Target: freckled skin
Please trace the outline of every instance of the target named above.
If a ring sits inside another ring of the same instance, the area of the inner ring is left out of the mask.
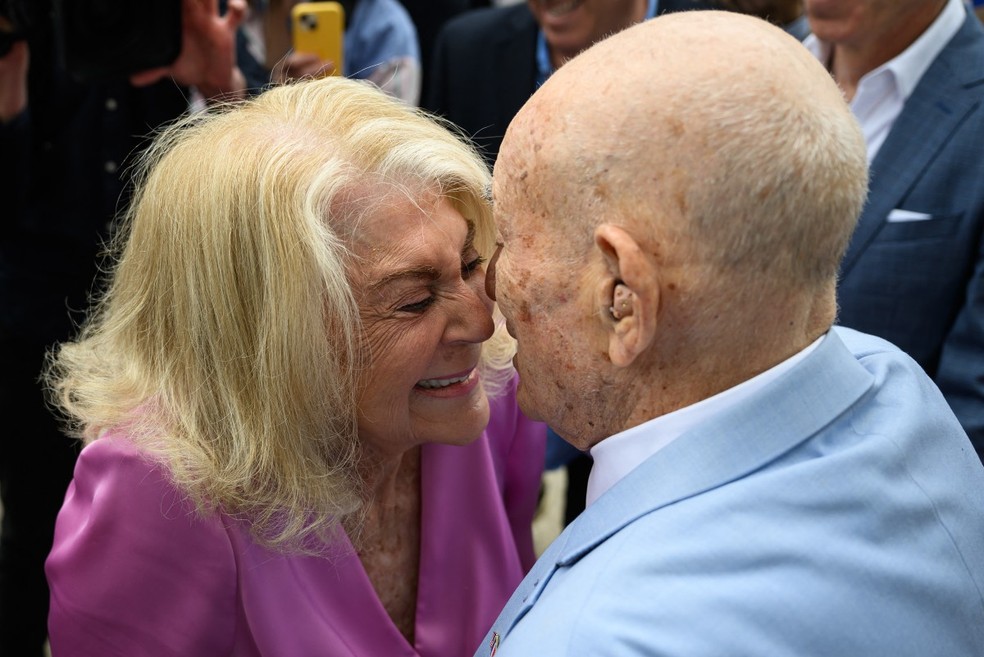
[[[562,193],[551,192],[558,182],[544,175],[540,159],[550,157],[548,148],[540,148],[538,132],[530,137],[519,129],[514,134],[516,148],[504,150],[497,161],[493,186],[494,205],[502,246],[495,267],[496,297],[519,347],[514,361],[520,376],[518,401],[528,416],[551,421],[552,426],[579,448],[604,436],[593,422],[612,409],[599,402],[597,392],[608,385],[590,360],[607,363],[607,338],[601,330],[589,331],[600,312],[594,295],[593,272],[590,267],[571,267],[561,255],[568,253],[572,244],[586,251],[593,242],[593,232],[583,225],[578,227],[565,220],[582,205],[582,199],[571,199],[568,207]],[[598,428],[607,424],[600,420]]]

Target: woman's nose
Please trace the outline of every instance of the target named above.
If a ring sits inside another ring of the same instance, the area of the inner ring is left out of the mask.
[[[462,281],[462,286],[458,301],[453,308],[454,316],[450,317],[446,334],[447,340],[451,342],[462,342],[479,343],[488,340],[494,332],[494,324],[492,316],[493,301],[487,296],[485,290],[487,286],[479,272],[475,272],[470,280]]]

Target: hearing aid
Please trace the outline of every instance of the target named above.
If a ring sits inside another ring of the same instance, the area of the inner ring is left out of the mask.
[[[616,321],[628,316],[632,315],[632,291],[622,283],[619,283],[614,286],[612,305],[609,309],[610,314]]]

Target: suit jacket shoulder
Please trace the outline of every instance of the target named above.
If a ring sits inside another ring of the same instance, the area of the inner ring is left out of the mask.
[[[685,11],[713,9],[717,9],[711,2],[707,2],[700,0],[659,0],[658,5],[658,14],[671,13],[681,11]]]
[[[516,5],[472,10],[450,20],[440,31],[435,43],[423,106],[430,111],[449,119],[473,139],[490,164],[495,160],[506,127],[535,89],[537,24],[525,3]]]
[[[937,389],[914,362],[885,341],[838,328],[801,363],[746,404],[693,429],[648,459],[582,513],[541,557],[493,626],[500,639],[498,657],[612,654],[761,655],[984,655],[984,470]]]

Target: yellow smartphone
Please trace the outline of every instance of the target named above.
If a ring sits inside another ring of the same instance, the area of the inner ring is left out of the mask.
[[[311,53],[317,54],[321,59],[333,62],[335,66],[333,75],[343,75],[344,64],[343,59],[344,11],[340,3],[333,1],[298,2],[291,10],[292,40],[293,47],[296,52]]]

